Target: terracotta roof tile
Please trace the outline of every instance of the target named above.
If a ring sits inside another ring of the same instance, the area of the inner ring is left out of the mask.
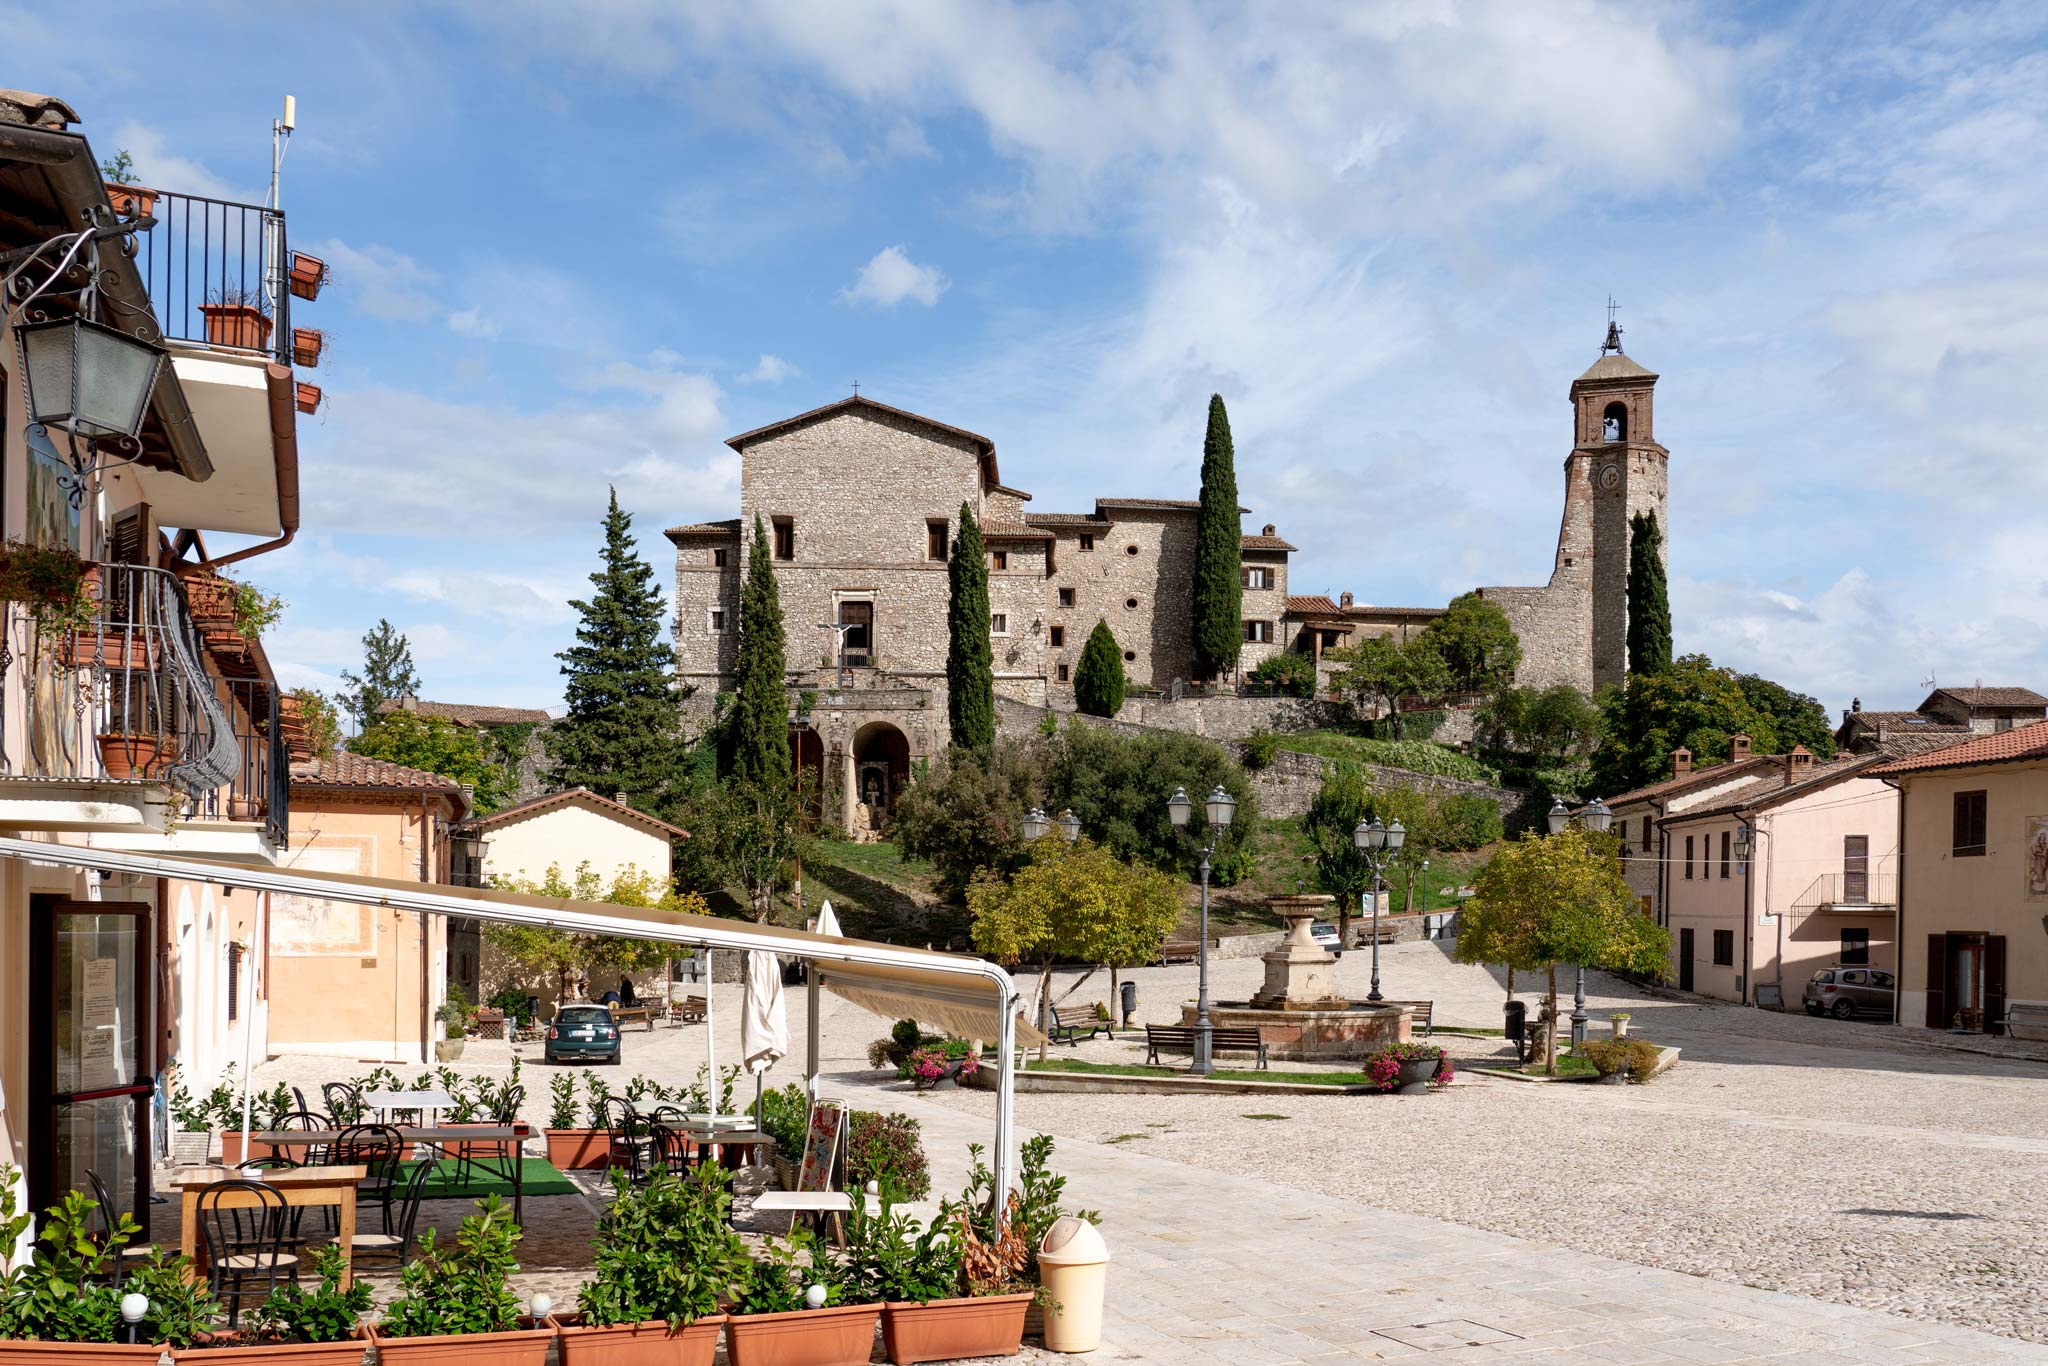
[[[294,761],[290,767],[292,785],[313,788],[358,788],[388,790],[442,791],[460,795],[461,785],[445,776],[343,751],[338,751],[329,758]]]
[[[686,830],[583,787],[578,787],[548,794],[498,811],[469,823],[470,827],[481,830],[537,815],[549,810],[574,803],[589,804],[604,813],[677,838],[689,838]]]
[[[1278,535],[1246,534],[1241,537],[1241,547],[1245,549],[1275,550],[1292,552],[1299,549]]]
[[[1027,513],[1024,519],[1028,524],[1045,527],[1073,527],[1099,529],[1111,525],[1109,520],[1093,513]]]
[[[551,719],[546,711],[538,709],[472,704],[451,704],[407,698],[387,700],[380,705],[380,713],[387,714],[403,711],[450,721],[458,725],[489,727],[516,724],[545,724]]]
[[[737,450],[753,442],[828,415],[865,409],[897,417],[968,440],[978,446],[985,456],[994,456],[994,442],[985,436],[859,395],[854,395],[728,438],[725,444]],[[991,482],[999,482],[991,470]]]
[[[992,519],[981,523],[981,531],[985,540],[1022,540],[1043,541],[1052,539],[1052,532],[1023,523]]]
[[[1929,697],[1948,697],[1969,706],[2008,707],[2035,707],[2048,709],[2048,698],[2026,687],[1979,687],[1939,688]]]
[[[666,529],[664,534],[672,539],[718,536],[737,536],[741,529],[741,521],[738,517],[715,522],[680,525]]]
[[[1289,595],[1286,599],[1285,610],[1291,614],[1335,616],[1340,610],[1335,602],[1326,595]]]
[[[1941,769],[2035,759],[2048,758],[2048,722],[2036,722],[1892,760],[1871,771],[1874,776],[1890,776]]]
[[[1124,508],[1140,510],[1169,510],[1173,511],[1198,510],[1200,506],[1199,500],[1189,499],[1143,498],[1096,498],[1097,510],[1108,508]],[[1251,509],[1241,506],[1238,510],[1240,514],[1250,513]]]
[[[1607,805],[1611,807],[1685,791],[1698,786],[1709,786],[1730,781],[1770,763],[1777,762],[1773,756],[1754,755],[1747,759],[1723,763],[1703,768],[1696,768],[1686,775],[1679,775],[1639,787],[1605,799]]]

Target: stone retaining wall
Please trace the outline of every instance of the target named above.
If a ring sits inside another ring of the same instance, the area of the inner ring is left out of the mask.
[[[1250,775],[1261,815],[1271,818],[1297,817],[1305,814],[1321,784],[1329,759],[1283,748],[1276,752],[1270,765]],[[1488,797],[1500,806],[1505,827],[1512,831],[1541,817],[1537,796],[1528,790],[1503,788],[1484,783],[1415,772],[1386,765],[1368,764],[1374,786],[1405,786],[1440,795],[1467,794]]]

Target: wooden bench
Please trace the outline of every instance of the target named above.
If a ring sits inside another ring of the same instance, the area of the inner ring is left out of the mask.
[[[1200,952],[1199,940],[1170,940],[1162,944],[1158,963],[1163,966],[1178,961],[1190,962],[1198,959]]]
[[[1433,1035],[1433,1000],[1401,1000],[1385,999],[1378,1003],[1382,1006],[1395,1007],[1407,1007],[1411,1009],[1411,1027],[1419,1025],[1425,1037]]]
[[[1227,1051],[1255,1051],[1258,1070],[1268,1069],[1267,1048],[1260,1030],[1254,1026],[1221,1027],[1212,1027],[1212,1053]],[[1193,1052],[1197,1030],[1194,1026],[1166,1026],[1147,1024],[1146,1028],[1147,1064],[1155,1063],[1162,1048]]]
[[[673,1003],[670,1008],[670,1017],[680,1024],[702,1023],[706,1017],[706,1006],[704,998],[692,996]]]
[[[1354,921],[1356,931],[1355,942],[1360,947],[1368,946],[1375,942],[1386,946],[1398,942],[1398,927],[1392,924],[1383,916],[1375,934],[1373,922],[1369,919]]]
[[[644,1024],[648,1032],[652,1032],[654,1028],[654,1008],[646,1006],[626,1006],[614,1003],[610,1008],[615,1025],[621,1027],[628,1021],[637,1021]]]
[[[1084,1007],[1064,1007],[1055,1005],[1050,1008],[1051,1022],[1048,1037],[1053,1042],[1077,1046],[1081,1038],[1091,1038],[1108,1027],[1097,1016],[1092,1005]]]

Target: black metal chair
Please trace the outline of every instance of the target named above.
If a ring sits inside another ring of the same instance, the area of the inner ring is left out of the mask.
[[[657,1170],[673,1176],[686,1176],[698,1159],[699,1150],[696,1137],[685,1128],[668,1123],[658,1115],[647,1122],[651,1141],[649,1158],[643,1180],[650,1179]]]
[[[637,1183],[643,1180],[651,1153],[651,1140],[646,1119],[640,1116],[629,1102],[619,1097],[609,1097],[602,1103],[600,1113],[609,1137],[607,1168],[624,1167],[630,1180]]]
[[[359,1091],[348,1083],[330,1082],[322,1086],[323,1101],[338,1128],[359,1123],[362,1116],[362,1105]],[[301,1109],[307,1108],[301,1103]]]
[[[94,1197],[98,1237],[103,1243],[111,1239],[114,1221],[114,1207],[104,1183],[95,1170],[88,1168],[86,1174]],[[110,1271],[112,1282],[117,1285],[125,1278],[127,1267],[131,1262],[148,1258],[155,1250],[154,1245],[130,1243],[122,1247],[114,1259]]]
[[[277,1188],[256,1180],[231,1179],[210,1184],[201,1190],[194,1213],[210,1251],[209,1284],[214,1296],[228,1306],[228,1327],[235,1327],[243,1298],[263,1302],[282,1278],[297,1283],[300,1258],[289,1246],[290,1208]]]
[[[285,1114],[272,1126],[274,1130],[319,1131],[330,1130],[337,1127],[329,1115],[302,1109]],[[303,1145],[279,1145],[279,1155],[289,1158],[296,1166],[327,1165],[326,1143],[308,1143]]]
[[[509,1181],[514,1176],[510,1164],[524,1159],[519,1145],[513,1140],[461,1140],[451,1145],[456,1164],[455,1179],[457,1185],[466,1190],[477,1169],[487,1164],[493,1169],[502,1168],[504,1177]],[[497,1097],[491,1108],[491,1123],[503,1126],[515,1125],[525,1097],[524,1085],[512,1085]]]
[[[235,1165],[235,1170],[258,1174],[254,1179],[260,1179],[263,1172],[292,1170],[302,1165],[285,1156],[271,1156],[245,1160]],[[295,1248],[303,1246],[306,1241],[301,1232],[302,1220],[306,1211],[304,1207],[292,1206],[289,1210],[287,1225],[289,1243]],[[327,1216],[327,1221],[331,1226],[335,1217],[334,1207],[324,1207],[322,1212]]]
[[[357,1124],[342,1129],[328,1151],[327,1166],[363,1165],[367,1174],[357,1183],[358,1205],[368,1200],[386,1207],[390,1203],[408,1146],[397,1127],[386,1124]]]
[[[425,1161],[408,1166],[401,1174],[394,1198],[384,1205],[380,1230],[354,1235],[349,1248],[352,1266],[360,1272],[369,1261],[399,1271],[408,1263],[425,1184],[437,1168],[437,1162]]]

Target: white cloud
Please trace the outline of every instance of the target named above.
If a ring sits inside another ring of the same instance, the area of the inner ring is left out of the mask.
[[[739,377],[736,382],[740,384],[775,384],[802,374],[800,369],[782,358],[771,354],[762,354],[754,369]]]
[[[939,268],[915,264],[900,244],[888,247],[879,252],[862,267],[853,284],[842,291],[842,297],[850,302],[865,303],[888,309],[911,299],[926,308],[935,306],[940,296],[951,284]]]
[[[354,301],[354,306],[369,316],[390,320],[415,322],[428,320],[440,312],[440,307],[427,291],[435,281],[435,274],[406,254],[374,242],[358,249],[335,239],[327,239],[308,249],[326,261],[332,272],[332,287]]]
[[[493,319],[485,318],[477,307],[450,312],[444,321],[450,331],[458,335],[481,340],[495,339],[502,329],[502,325]]]
[[[130,152],[136,178],[142,184],[173,193],[220,199],[243,204],[262,204],[265,195],[260,187],[238,185],[220,177],[198,161],[168,150],[166,137],[156,128],[131,120],[119,124],[109,146],[95,146],[104,159],[111,160],[119,150]]]
[[[538,624],[550,624],[571,620],[574,615],[567,603],[586,590],[586,582],[569,576],[559,581],[548,581],[520,575],[443,567],[411,570],[391,578],[387,587],[414,599],[445,605],[472,616],[490,616]]]

